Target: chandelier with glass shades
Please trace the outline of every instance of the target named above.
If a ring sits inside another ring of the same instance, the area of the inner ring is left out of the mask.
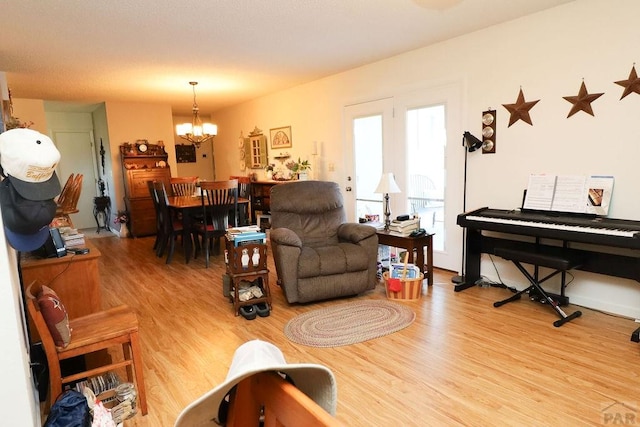
[[[199,109],[196,102],[196,95],[195,88],[198,82],[188,82],[193,88],[193,116],[192,123],[188,123],[178,124],[176,127],[176,132],[178,136],[189,141],[198,148],[199,148],[201,144],[210,140],[217,135],[217,125],[209,123],[203,123],[199,116]]]

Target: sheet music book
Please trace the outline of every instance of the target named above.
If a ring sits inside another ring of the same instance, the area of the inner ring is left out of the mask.
[[[529,177],[527,191],[523,205],[523,209],[541,210],[574,213],[592,214],[602,216],[608,215],[612,195],[614,180],[614,176],[601,176],[595,175],[589,176],[567,175],[533,174]]]

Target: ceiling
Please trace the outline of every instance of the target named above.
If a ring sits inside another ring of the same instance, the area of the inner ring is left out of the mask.
[[[192,103],[192,89],[188,81],[198,81],[197,101],[203,114],[376,61],[565,3],[573,0],[177,0],[99,1],[11,0],[3,2],[0,15],[0,71],[5,71],[13,97],[89,104],[110,101],[171,104],[174,114],[190,114]],[[60,103],[48,103],[51,109]]]

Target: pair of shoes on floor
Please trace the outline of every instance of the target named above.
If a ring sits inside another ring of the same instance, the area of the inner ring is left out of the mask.
[[[252,320],[256,318],[256,316],[264,317],[268,317],[270,314],[270,309],[267,303],[262,302],[257,304],[249,305],[245,305],[239,308],[239,312],[244,318],[248,320]]]

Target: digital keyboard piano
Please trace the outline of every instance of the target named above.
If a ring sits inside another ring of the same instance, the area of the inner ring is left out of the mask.
[[[464,262],[464,281],[455,287],[456,292],[474,286],[480,277],[481,254],[495,254],[495,248],[505,248],[529,251],[556,253],[563,251],[572,252],[579,255],[583,261],[578,269],[591,272],[640,281],[640,221],[618,219],[543,211],[507,210],[493,209],[485,207],[458,215],[457,224],[466,229],[465,237],[466,255]],[[636,337],[640,342],[640,331],[635,331]]]

